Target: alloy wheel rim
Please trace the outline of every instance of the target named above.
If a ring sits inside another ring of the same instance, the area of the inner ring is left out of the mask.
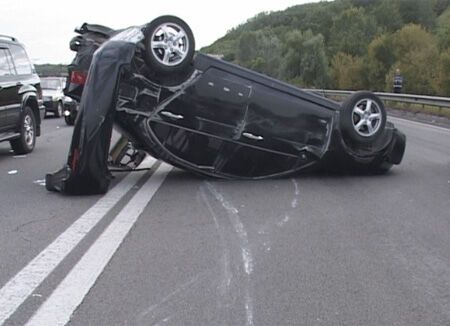
[[[151,49],[154,56],[158,62],[166,66],[175,66],[184,61],[188,54],[190,45],[186,31],[178,25],[173,23],[164,23],[157,27],[153,33],[151,39]]]
[[[32,118],[28,115],[27,114],[24,120],[24,128],[25,142],[27,146],[32,146],[34,141],[34,129],[33,122]]]
[[[374,101],[370,99],[361,99],[354,107],[352,113],[352,122],[354,130],[361,136],[366,137],[370,137],[376,134],[381,127],[382,117],[382,112],[380,106]]]

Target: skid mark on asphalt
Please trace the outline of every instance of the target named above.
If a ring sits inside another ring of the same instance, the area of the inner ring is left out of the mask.
[[[262,225],[258,230],[258,234],[262,236],[267,235],[276,227],[281,228],[291,220],[291,213],[292,209],[298,208],[299,198],[300,192],[298,183],[295,179],[291,179],[294,189],[294,193],[291,200],[291,207],[285,212],[284,216],[275,220],[269,220]]]
[[[281,229],[291,220],[291,216],[295,216],[294,210],[298,207],[300,191],[298,182],[293,177],[291,180],[294,190],[289,209],[286,209],[285,213],[283,217],[279,217],[276,219],[270,219],[266,222],[259,228],[258,233],[263,239],[262,244],[266,252],[271,252],[271,241],[270,236],[272,232],[276,229]]]
[[[221,261],[222,269],[221,285],[219,286],[221,298],[228,297],[233,276],[232,271],[230,265],[230,259],[231,253],[225,236],[226,232],[224,227],[219,223],[219,220],[214,211],[207,197],[205,186],[200,189],[200,195],[201,199],[206,206],[209,212],[213,218],[216,229],[219,236],[220,244],[222,252],[222,256]],[[222,306],[229,306],[229,300],[225,300],[228,302],[222,302]]]
[[[177,287],[177,288],[167,295],[158,303],[151,306],[139,315],[138,324],[144,324],[144,322],[148,322],[150,315],[153,320],[157,319],[158,315],[162,314],[165,316],[161,318],[155,323],[157,324],[162,322],[165,323],[171,319],[176,315],[176,309],[171,309],[173,305],[183,301],[187,302],[188,299],[184,300],[183,295],[186,291],[195,287],[199,285],[204,282],[205,278],[211,271],[208,271],[198,274],[186,282]]]
[[[291,180],[294,186],[294,193],[295,195],[293,199],[292,198],[291,206],[292,208],[296,208],[298,205],[298,197],[300,193],[298,184],[296,180],[292,178]]]
[[[244,270],[247,275],[244,293],[246,320],[246,325],[249,326],[254,325],[254,314],[253,299],[251,293],[251,288],[252,282],[251,275],[254,270],[254,260],[250,246],[246,229],[239,216],[239,211],[231,202],[227,201],[223,195],[209,182],[205,182],[206,188],[222,206],[226,210],[229,219],[239,240]]]

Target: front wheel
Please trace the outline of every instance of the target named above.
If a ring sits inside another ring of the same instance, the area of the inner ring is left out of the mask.
[[[58,102],[57,105],[57,109],[55,113],[55,116],[58,118],[62,116],[63,114],[63,104],[60,102]]]
[[[75,122],[75,117],[74,117],[71,115],[66,115],[68,116],[64,116],[66,124],[70,126],[73,126]]]
[[[29,106],[25,108],[20,121],[20,137],[17,139],[11,141],[10,143],[13,150],[18,155],[30,153],[34,149],[35,145],[36,137],[36,122],[34,114]]]
[[[176,74],[184,72],[191,66],[195,50],[195,40],[189,25],[179,18],[174,16],[161,16],[152,21],[146,26],[145,33],[145,49],[144,58],[151,71],[164,76],[171,74]]]
[[[371,92],[361,91],[353,94],[346,99],[342,105],[340,117],[340,124],[342,132],[345,138],[351,142],[362,145],[375,142],[383,132],[386,124],[387,116],[384,105],[380,98]]]

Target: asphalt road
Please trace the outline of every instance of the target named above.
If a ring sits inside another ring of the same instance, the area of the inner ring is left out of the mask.
[[[392,118],[393,122],[407,135],[407,150],[403,163],[384,176],[305,174],[291,178],[251,182],[203,179],[154,161],[147,161],[152,171],[118,176],[108,196],[67,197],[47,192],[42,185],[45,173],[60,168],[66,158],[72,127],[67,127],[62,119],[46,119],[35,152],[25,157],[14,157],[7,144],[0,143],[0,325],[48,325],[69,323],[77,325],[450,325],[450,130]]]

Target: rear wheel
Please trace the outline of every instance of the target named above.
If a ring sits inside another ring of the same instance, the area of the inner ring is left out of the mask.
[[[20,121],[20,137],[17,139],[11,141],[10,143],[13,150],[16,154],[25,154],[29,153],[33,150],[35,146],[36,136],[36,122],[35,117],[30,107],[25,107],[25,108]]]
[[[177,17],[173,16],[162,16],[157,18],[148,24],[145,31],[145,51],[144,58],[151,71],[161,75],[177,74],[189,70],[192,62],[195,50],[195,40],[192,32],[190,28],[184,21]]]

